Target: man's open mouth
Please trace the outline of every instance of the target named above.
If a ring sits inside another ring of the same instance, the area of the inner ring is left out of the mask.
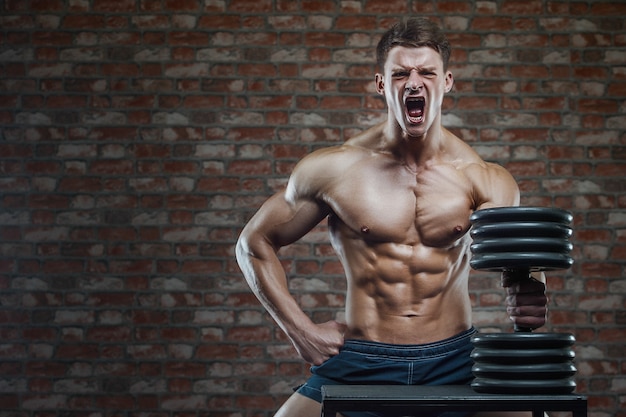
[[[413,123],[421,123],[423,120],[425,104],[425,99],[422,97],[407,97],[405,103],[409,120]]]

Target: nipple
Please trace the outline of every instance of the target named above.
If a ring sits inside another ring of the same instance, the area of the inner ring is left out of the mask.
[[[458,225],[454,228],[454,230],[457,234],[462,232],[463,230],[462,226]]]
[[[369,233],[370,230],[369,227],[368,227],[364,225],[365,226],[362,226],[360,230],[361,230],[361,232],[365,234]]]

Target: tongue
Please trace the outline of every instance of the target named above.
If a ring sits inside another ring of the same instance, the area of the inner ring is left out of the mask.
[[[410,109],[408,112],[411,117],[421,117],[423,113],[423,110],[419,108],[414,108],[416,109]]]

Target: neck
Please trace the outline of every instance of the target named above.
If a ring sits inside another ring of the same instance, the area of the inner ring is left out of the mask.
[[[400,128],[397,124],[388,122],[384,130],[384,135],[388,145],[388,149],[394,156],[411,170],[415,170],[440,153],[443,145],[444,135],[444,129],[440,124],[435,123],[421,136],[411,136]]]

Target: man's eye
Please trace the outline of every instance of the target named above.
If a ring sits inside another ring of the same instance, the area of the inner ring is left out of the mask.
[[[408,72],[397,72],[392,75],[396,78],[402,78],[408,76]]]

